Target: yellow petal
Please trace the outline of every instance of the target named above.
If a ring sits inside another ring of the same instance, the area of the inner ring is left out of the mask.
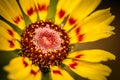
[[[99,10],[95,12],[86,18],[81,22],[80,21],[76,28],[74,28],[71,32],[70,30],[69,35],[71,38],[71,43],[86,42],[96,41],[97,40],[109,37],[110,36],[115,33],[113,32],[114,28],[114,27],[109,25],[111,24],[110,23],[114,20],[114,16],[112,15],[111,15],[109,7],[108,9]],[[76,41],[74,40],[75,38],[76,40]]]
[[[106,77],[107,76],[109,76],[111,72],[111,69],[105,65],[98,63],[92,63],[81,61],[78,62],[78,61],[67,59],[69,60],[65,60],[63,63],[67,65],[68,67],[69,65],[69,67],[72,71],[85,78],[87,78],[91,80],[107,80]]]
[[[51,0],[34,0],[38,13],[40,20],[45,20],[47,15],[49,5],[50,1]]]
[[[51,74],[52,80],[74,80],[66,71],[56,66],[51,66]]]
[[[38,66],[32,65],[31,68],[31,70],[29,74],[24,80],[41,80],[41,73]]]
[[[14,73],[18,72],[23,69],[31,65],[31,61],[27,58],[23,57],[17,57],[13,59],[12,59],[9,64],[4,67],[4,70],[10,73]]]
[[[71,29],[71,28],[75,26],[75,24],[76,24],[82,20],[86,17],[94,10],[95,10],[95,9],[99,4],[101,1],[102,0],[82,0],[78,6],[72,11],[64,27],[63,28],[67,31]]]
[[[107,38],[116,33],[113,32],[114,29],[116,29],[112,26],[103,25],[99,26],[100,28],[101,29],[98,28],[92,31],[90,31],[87,33],[86,33],[82,42],[88,42],[95,41],[100,39]],[[93,33],[93,31],[94,31],[94,32]]]
[[[67,15],[71,13],[74,9],[81,1],[82,0],[73,0],[75,1],[71,0],[59,0],[57,6],[57,8],[55,18],[55,22],[56,24],[60,24]]]
[[[9,74],[8,73],[8,78],[12,80],[24,80],[24,78],[26,78],[29,74],[31,70],[31,65],[32,65],[30,60],[28,58],[22,57],[18,57],[13,59],[12,59],[10,63],[6,66],[5,65],[4,70],[8,72]],[[23,75],[23,73],[24,73],[24,74]],[[21,76],[22,76],[22,77],[21,78]]]
[[[0,20],[0,50],[7,50],[7,51],[10,51],[10,50],[15,50],[15,49],[22,49],[20,48],[20,43],[17,40],[20,40],[20,35],[17,34],[9,25],[4,22],[2,20]],[[16,39],[18,39],[16,40]]]
[[[0,37],[0,50],[11,51],[12,50],[21,49],[20,43],[16,40],[12,39],[6,39],[2,37]]]
[[[32,22],[36,22],[37,20],[37,13],[35,7],[34,1],[32,0],[19,0],[20,2],[20,4],[25,14],[29,17]]]
[[[115,60],[115,55],[112,54],[112,53],[102,50],[96,49],[92,49],[94,50],[85,50],[79,51],[72,53],[71,52],[68,56],[68,58],[73,58],[79,60],[81,60],[91,62],[98,62],[110,60]]]
[[[3,21],[1,19],[0,21],[0,36],[5,38],[8,39],[14,38],[18,40],[20,40],[20,35],[16,32],[14,31],[12,27],[11,27]]]
[[[19,6],[17,4],[16,0],[11,0],[13,1],[7,0],[1,0],[0,3],[0,15],[4,17],[4,18],[17,26],[22,29],[26,28],[25,27],[25,25],[22,14],[20,11]]]
[[[86,33],[91,30],[95,28],[96,28],[96,26],[104,24],[102,25],[108,25],[114,20],[114,16],[112,14],[111,16],[110,9],[110,8],[107,9],[105,9],[96,11],[89,16],[84,20],[81,22],[80,23],[78,26],[81,28],[81,33]]]
[[[14,79],[19,80],[21,80],[27,77],[30,72],[31,68],[30,66],[27,67],[17,72],[12,74],[13,73],[8,74],[8,78],[14,80]],[[24,73],[24,74],[23,75],[23,73]]]

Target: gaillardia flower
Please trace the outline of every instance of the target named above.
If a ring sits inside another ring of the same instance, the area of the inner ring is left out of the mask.
[[[10,61],[9,65],[5,66],[4,70],[8,72],[8,78],[11,80],[79,80],[83,78],[89,79],[92,80],[106,80],[106,77],[110,75],[111,71],[111,69],[105,65],[99,62],[101,62],[109,60],[114,60],[115,56],[109,52],[103,50],[97,49],[87,50],[73,51],[74,47],[73,45],[79,43],[91,42],[105,38],[107,38],[113,34],[114,27],[110,25],[114,18],[114,16],[110,13],[110,9],[111,8],[94,11],[101,1],[102,0],[46,0],[1,0],[0,3],[0,50],[7,51],[12,51],[16,50],[19,56],[15,58]]]

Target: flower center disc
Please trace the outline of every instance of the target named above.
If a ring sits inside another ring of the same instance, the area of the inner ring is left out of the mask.
[[[49,67],[51,65],[58,65],[67,57],[68,53],[70,50],[71,49],[69,43],[69,38],[66,32],[57,25],[56,25],[53,23],[49,21],[43,22],[45,21],[37,21],[37,22],[30,24],[23,32],[21,36],[22,38],[21,43],[22,51],[22,53],[23,51],[22,56],[28,57],[31,61],[32,59],[32,63],[38,65],[42,67],[42,66],[45,67]]]
[[[58,50],[61,46],[62,40],[59,35],[59,32],[53,30],[49,28],[49,24],[48,26],[47,24],[45,28],[39,28],[35,30],[36,35],[33,37],[33,41],[37,43],[36,46],[36,48],[41,49],[43,53],[47,53],[50,49],[51,51]]]

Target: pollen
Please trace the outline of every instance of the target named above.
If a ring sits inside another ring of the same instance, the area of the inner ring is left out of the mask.
[[[31,24],[27,26],[27,27],[23,32],[21,36],[22,37],[21,44],[22,49],[22,53],[21,57],[22,56],[28,57],[31,61],[32,59],[32,63],[41,67],[49,67],[51,65],[60,65],[61,62],[65,59],[66,59],[67,56],[69,51],[70,51],[71,47],[69,43],[69,37],[65,31],[59,26],[50,21],[45,21],[47,22],[42,21],[38,21],[36,22]]]

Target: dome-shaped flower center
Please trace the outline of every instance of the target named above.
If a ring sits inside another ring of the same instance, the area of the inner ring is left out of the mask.
[[[59,35],[59,32],[53,30],[48,27],[44,27],[46,28],[39,28],[35,30],[36,35],[33,37],[33,41],[36,42],[37,42],[36,47],[36,48],[41,49],[43,53],[47,53],[50,49],[51,51],[58,50],[61,46],[62,40]]]
[[[47,67],[50,65],[58,65],[67,57],[69,50],[70,52],[69,38],[66,32],[57,25],[53,24],[54,23],[47,21],[49,22],[38,21],[38,22],[30,24],[23,32],[21,36],[22,38],[21,42],[22,52],[22,56],[28,57],[31,61],[32,59],[32,63],[40,66]]]

